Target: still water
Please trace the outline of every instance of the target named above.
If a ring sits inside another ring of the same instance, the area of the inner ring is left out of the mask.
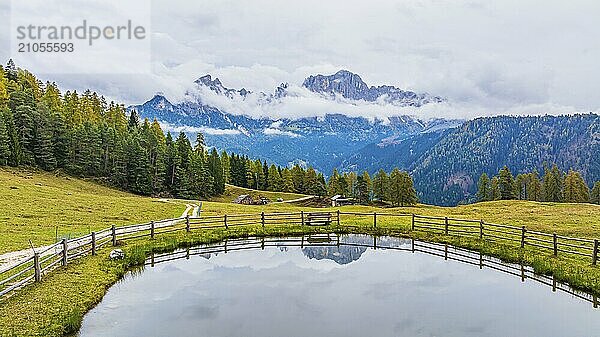
[[[100,304],[86,315],[79,336],[240,336],[570,336],[600,336],[600,309],[593,307],[598,300],[586,294],[577,293],[547,277],[536,276],[528,268],[507,264],[479,254],[442,245],[387,237],[321,235],[317,237],[256,239],[232,241],[151,257],[142,271],[132,272],[110,289]]]

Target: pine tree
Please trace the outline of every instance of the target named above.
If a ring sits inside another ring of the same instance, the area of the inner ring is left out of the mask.
[[[401,186],[402,190],[401,194],[400,205],[403,206],[413,205],[417,203],[418,199],[416,191],[414,188],[413,180],[407,171],[401,171],[400,178],[401,176]]]
[[[562,197],[563,175],[555,164],[551,169],[546,168],[543,180],[543,191],[544,201],[554,202],[558,202],[562,201]]]
[[[600,204],[600,181],[596,181],[594,185],[590,194],[590,201],[595,204]]]
[[[152,185],[150,171],[150,167],[146,151],[140,144],[140,140],[138,134],[133,134],[129,142],[127,148],[127,185],[129,190],[135,193],[145,195],[149,195],[152,191]]]
[[[303,169],[298,165],[296,165],[291,169],[293,183],[294,187],[294,192],[299,193],[305,193],[306,191],[304,183],[305,179],[305,173]]]
[[[135,110],[132,110],[130,114],[128,123],[128,127],[130,130],[134,130],[140,127],[140,121],[139,116]]]
[[[38,117],[35,122],[35,134],[34,155],[36,164],[43,169],[49,171],[56,169],[57,162],[54,153],[53,137],[54,135],[49,115],[50,113],[45,105],[41,104],[38,108]]]
[[[363,171],[362,177],[365,182],[366,182],[367,186],[367,196],[369,203],[372,199],[372,195],[373,195],[372,191],[372,187],[373,187],[371,178],[368,172],[367,171]]]
[[[401,171],[397,168],[394,168],[390,174],[388,188],[388,192],[387,194],[393,206],[399,206],[402,199],[403,188],[402,183],[403,184]]]
[[[380,201],[383,201],[387,199],[388,181],[389,179],[387,174],[384,170],[380,169],[374,177],[373,182],[373,190],[374,198]]]
[[[537,170],[535,170],[527,175],[529,176],[528,180],[529,182],[527,192],[527,200],[534,201],[541,201],[542,199],[542,186]]]
[[[225,192],[225,180],[223,174],[224,171],[222,165],[221,159],[216,149],[213,148],[208,159],[208,169],[210,173],[214,180],[214,186],[213,190],[215,195],[219,195]]]
[[[286,192],[294,192],[294,187],[293,176],[290,170],[291,169],[286,168],[282,170],[283,187],[283,191]]]
[[[231,173],[230,158],[227,152],[226,151],[222,151],[221,156],[221,163],[223,171],[223,180],[225,184],[229,184],[231,181]]]
[[[498,185],[500,192],[500,198],[503,200],[510,200],[515,198],[514,187],[515,184],[513,176],[507,166],[505,166],[499,171],[498,178]]]
[[[567,174],[564,181],[563,198],[563,202],[580,203],[589,202],[590,198],[590,194],[589,189],[585,182],[579,173],[574,171],[570,170]]]
[[[521,173],[523,174],[518,174],[515,179],[514,188],[514,194],[517,200],[527,200],[527,195],[529,187],[529,178],[530,180],[529,174],[525,174]]]
[[[478,184],[478,188],[477,197],[478,201],[488,201],[492,200],[491,182],[487,174],[483,172],[479,179]]]
[[[358,203],[367,204],[370,200],[368,183],[362,175],[357,177],[355,189],[356,191],[356,199],[360,202]]]
[[[499,179],[498,177],[493,177],[491,181],[491,200],[500,200],[502,196],[501,197],[501,193]]]
[[[279,171],[275,165],[271,165],[269,168],[268,173],[268,190],[271,191],[283,191],[284,187],[284,182],[282,177]]]
[[[11,156],[10,145],[10,140],[5,122],[5,112],[0,109],[0,166],[5,166],[9,164]]]

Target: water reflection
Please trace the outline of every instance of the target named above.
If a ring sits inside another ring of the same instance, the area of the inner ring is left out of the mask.
[[[436,244],[387,237],[320,235],[294,238],[276,238],[235,240],[152,256],[146,263],[151,267],[135,277],[131,276],[109,290],[102,303],[86,316],[80,335],[87,336],[332,336],[592,336],[600,330],[595,297],[573,291],[547,277],[534,275],[529,268],[505,263],[467,250]]]

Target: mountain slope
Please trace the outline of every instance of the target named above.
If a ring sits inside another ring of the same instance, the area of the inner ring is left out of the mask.
[[[172,105],[165,96],[158,95],[141,105],[129,107],[138,111],[142,117],[159,120],[164,127],[173,131],[186,130],[191,133],[203,132],[208,144],[215,147],[255,157],[261,157],[280,165],[287,165],[291,163],[302,163],[313,166],[320,171],[327,173],[366,145],[379,143],[387,139],[402,139],[419,133],[433,126],[442,128],[455,126],[451,123],[446,127],[446,121],[438,121],[432,123],[407,116],[401,116],[377,119],[369,119],[361,117],[350,117],[333,111],[320,117],[292,118],[252,118],[242,114],[234,114],[210,105],[206,96],[215,94],[223,99],[238,102],[248,99],[266,106],[277,104],[290,95],[298,95],[298,92],[288,93],[288,84],[283,84],[276,88],[273,94],[253,93],[245,89],[234,89],[226,88],[219,79],[206,74],[194,82],[198,85],[199,92],[192,95],[195,99]],[[351,101],[364,102],[384,101],[395,106],[420,106],[424,104],[440,102],[442,98],[402,90],[391,86],[370,87],[357,75],[343,70],[328,76],[321,75],[311,76],[304,81],[304,87],[326,100],[335,100],[340,94]],[[370,108],[366,105],[365,112]]]
[[[502,166],[507,165],[514,174],[536,169],[542,173],[544,163],[555,163],[563,170],[573,169],[580,171],[589,184],[600,179],[600,116],[593,114],[568,116],[518,117],[503,117],[481,118],[470,121],[447,135],[423,155],[418,164],[412,171],[416,187],[423,202],[445,205],[452,205],[465,200],[472,200],[476,190],[476,185],[479,175],[484,172],[490,175],[496,174]]]

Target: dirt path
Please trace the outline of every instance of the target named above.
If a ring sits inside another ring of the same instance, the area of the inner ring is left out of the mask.
[[[0,255],[0,269],[14,265],[34,255],[31,248],[22,250],[10,252]],[[201,203],[199,204],[186,204],[186,208],[182,214],[182,218],[189,214],[191,218],[192,217],[200,216],[199,215],[201,207]],[[36,251],[46,250],[49,246],[35,247]],[[54,250],[48,250],[42,254],[42,256],[54,253]],[[68,244],[77,245],[78,241],[74,241]],[[86,243],[90,239],[86,239],[81,242]],[[164,202],[170,202],[165,199]]]

